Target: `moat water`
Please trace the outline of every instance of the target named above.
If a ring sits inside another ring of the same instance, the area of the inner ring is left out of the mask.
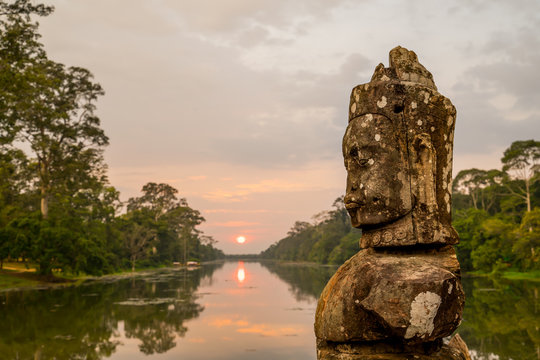
[[[224,262],[204,265],[195,269],[170,269],[149,272],[135,276],[88,282],[82,285],[63,288],[0,292],[0,359],[199,359],[316,360],[316,353],[313,326],[317,297],[337,267],[269,262]],[[463,322],[459,332],[468,344],[474,359],[512,359],[517,360],[540,359],[540,306],[538,290],[540,283],[528,281],[512,281],[464,278],[467,301]]]

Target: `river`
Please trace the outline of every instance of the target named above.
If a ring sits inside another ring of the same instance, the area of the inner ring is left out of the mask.
[[[313,326],[317,297],[336,268],[328,266],[239,261],[207,264],[195,269],[170,269],[147,272],[128,277],[114,277],[63,288],[0,292],[0,359],[199,359],[316,360]],[[467,301],[464,319],[459,331],[471,350],[474,360],[512,359],[516,360],[539,359],[540,333],[538,282],[479,279],[464,278]]]

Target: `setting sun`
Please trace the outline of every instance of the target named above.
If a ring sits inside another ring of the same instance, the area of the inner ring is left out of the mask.
[[[239,236],[236,238],[236,242],[240,244],[243,244],[246,240],[247,239],[243,236]]]

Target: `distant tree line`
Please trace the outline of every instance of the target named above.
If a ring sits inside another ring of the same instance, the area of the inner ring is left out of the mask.
[[[359,251],[359,240],[361,235],[361,231],[351,227],[350,223],[349,216],[343,202],[343,196],[335,200],[333,204],[334,210],[324,211],[314,216],[312,223],[301,221],[296,221],[285,237],[271,246],[260,254],[261,259],[262,258],[297,261],[304,261],[333,264],[340,264]]]
[[[453,224],[460,236],[460,242],[456,247],[459,259],[463,270],[488,272],[509,269],[520,271],[540,270],[540,142],[534,140],[514,141],[503,154],[501,170],[494,169],[490,170],[468,169],[459,172],[453,181]],[[297,221],[285,237],[274,244],[260,254],[262,258],[335,264],[341,264],[359,250],[359,240],[362,231],[351,228],[347,212],[343,205],[343,198],[338,198],[334,203],[334,210],[324,212],[314,217],[313,223]]]
[[[40,273],[49,274],[55,269],[96,274],[143,265],[167,264],[184,258],[205,260],[223,256],[222,252],[213,247],[215,240],[202,234],[196,227],[204,221],[199,212],[189,207],[186,200],[177,196],[177,190],[166,184],[147,183],[142,189],[142,196],[130,199],[127,204],[127,212],[121,213],[123,205],[119,200],[119,193],[108,181],[102,149],[110,142],[100,126],[100,120],[95,113],[97,99],[105,93],[88,70],[78,67],[67,67],[50,59],[39,40],[38,23],[33,21],[32,16],[47,16],[53,11],[53,7],[33,3],[29,0],[0,1],[0,269],[5,259],[22,259],[36,263]]]

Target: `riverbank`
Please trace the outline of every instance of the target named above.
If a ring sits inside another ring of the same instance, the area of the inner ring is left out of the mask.
[[[0,272],[0,290],[20,289],[27,288],[32,288],[44,286],[60,285],[63,284],[65,285],[77,282],[77,279],[71,279],[53,275],[42,275],[32,271],[24,271],[13,269],[2,269]]]
[[[506,279],[511,280],[522,280],[535,281],[540,282],[540,270],[538,270],[527,272],[523,272],[513,271],[509,270],[504,272],[496,273],[490,273],[478,271],[464,273],[463,276],[466,277],[493,277],[497,278],[497,277]]]
[[[76,285],[86,281],[94,281],[116,279],[144,275],[149,272],[153,272],[162,269],[181,269],[186,266],[161,266],[137,269],[134,272],[129,269],[100,276],[95,276],[83,274],[81,275],[68,275],[61,273],[54,273],[51,275],[39,275],[32,266],[26,266],[21,263],[5,263],[3,269],[0,269],[0,291],[21,290],[35,288],[41,288],[65,286]],[[189,269],[197,266],[188,266]],[[216,261],[205,262],[211,263]]]

